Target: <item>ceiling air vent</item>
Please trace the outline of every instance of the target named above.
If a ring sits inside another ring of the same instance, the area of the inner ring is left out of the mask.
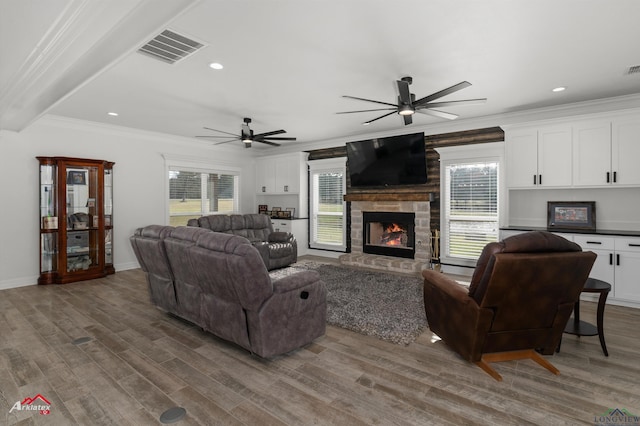
[[[191,55],[204,46],[200,43],[170,30],[164,30],[163,32],[152,39],[139,49],[138,52],[149,55],[164,62],[171,64],[175,63]]]
[[[640,65],[635,65],[637,66],[631,66],[627,71],[627,75],[636,74],[640,73]]]

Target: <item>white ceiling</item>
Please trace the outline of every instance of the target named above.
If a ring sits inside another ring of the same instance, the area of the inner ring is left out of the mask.
[[[395,81],[404,76],[413,76],[411,92],[420,98],[467,79],[473,85],[441,100],[488,98],[486,104],[443,108],[464,120],[530,109],[640,93],[640,73],[627,75],[628,68],[640,64],[640,24],[640,0],[547,0],[525,1],[501,0],[233,0],[44,0],[22,1],[0,0],[0,128],[21,131],[44,113],[189,137],[210,134],[203,126],[239,134],[243,117],[251,117],[255,133],[284,129],[300,143],[326,140],[373,132],[410,132],[445,120],[418,114],[413,117],[414,124],[404,127],[401,117],[394,114],[363,128],[362,123],[383,114],[376,112],[339,115],[335,112],[377,108],[375,104],[342,98],[342,94],[394,103],[397,96]],[[138,48],[166,27],[204,43],[206,47],[185,60],[171,66],[136,52]],[[223,63],[224,69],[216,72],[207,66],[213,61]],[[278,148],[263,145],[258,148],[277,153]],[[552,87],[567,86],[564,92],[552,93]],[[116,117],[106,115],[110,110],[120,114]],[[197,143],[214,143],[200,138]]]

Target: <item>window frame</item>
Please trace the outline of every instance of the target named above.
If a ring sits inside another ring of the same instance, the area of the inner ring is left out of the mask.
[[[344,194],[346,194],[346,157],[337,157],[328,159],[312,160],[307,162],[309,170],[309,247],[313,249],[341,252],[345,252],[347,247],[346,225],[347,221],[347,204],[344,200]],[[333,172],[342,173],[342,194],[343,198],[342,205],[342,240],[341,244],[333,244],[319,243],[315,242],[316,228],[316,219],[317,215],[316,208],[317,197],[314,185],[314,175]]]
[[[232,211],[216,212],[204,212],[204,202],[201,197],[201,215],[214,214],[224,214],[237,213],[239,210],[239,205],[241,193],[241,168],[220,164],[212,164],[207,161],[194,158],[177,157],[168,155],[163,155],[165,159],[164,177],[165,191],[165,224],[170,224],[170,193],[169,172],[175,170],[206,174],[221,174],[234,176],[234,198]],[[207,180],[201,176],[202,182]]]
[[[478,259],[467,259],[449,256],[449,234],[447,225],[450,213],[450,195],[447,183],[447,168],[452,165],[459,164],[488,163],[494,162],[498,164],[497,199],[498,197],[497,210],[498,241],[499,239],[499,228],[503,225],[505,208],[504,155],[504,141],[469,145],[435,148],[440,155],[440,180],[441,204],[440,227],[440,262],[442,266],[449,265],[456,267],[474,268]],[[461,272],[455,270],[453,272]]]

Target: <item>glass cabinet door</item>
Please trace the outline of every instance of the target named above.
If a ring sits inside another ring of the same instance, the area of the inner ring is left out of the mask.
[[[113,173],[112,169],[105,167],[104,174],[104,189],[103,193],[104,201],[104,228],[105,256],[105,265],[110,265],[113,263],[112,244],[113,198]]]
[[[67,241],[66,253],[67,257],[67,272],[86,270],[100,265],[100,246],[98,238],[99,218],[97,205],[98,189],[98,168],[89,166],[76,167],[68,165],[66,179],[66,209],[67,215],[66,219]]]
[[[55,272],[57,269],[57,257],[58,253],[57,240],[57,234],[58,224],[56,186],[57,168],[55,164],[41,164],[40,169],[40,208],[41,246],[40,251],[41,255],[40,260],[40,273],[46,273]]]

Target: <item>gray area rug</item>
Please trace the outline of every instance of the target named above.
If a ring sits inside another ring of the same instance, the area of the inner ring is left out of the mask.
[[[416,276],[407,276],[364,270],[343,266],[301,261],[287,268],[270,272],[273,280],[303,270],[317,270],[327,287],[327,323],[367,335],[374,336],[398,344],[407,345],[415,340],[427,326],[423,300],[423,280]]]

